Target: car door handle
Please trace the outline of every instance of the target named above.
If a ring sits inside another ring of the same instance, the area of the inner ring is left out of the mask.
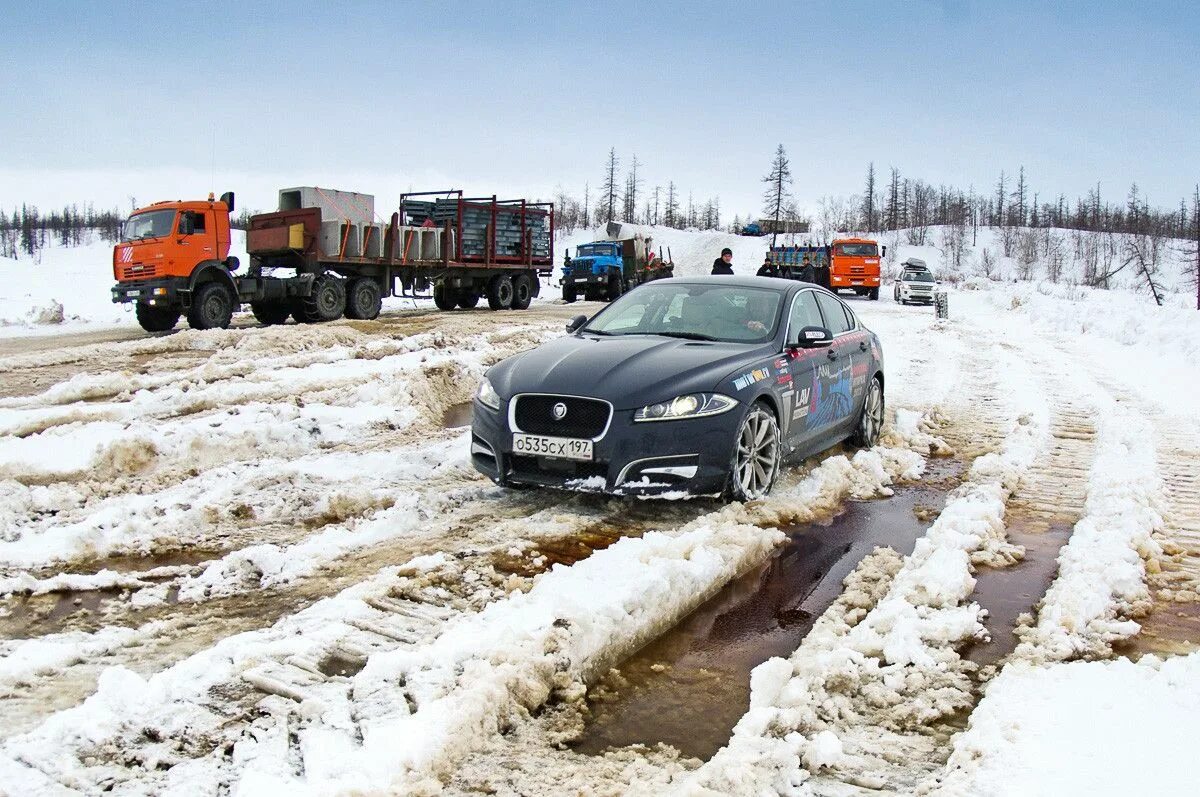
[[[864,342],[860,342],[859,347],[861,352],[866,352],[868,348],[866,343]]]
[[[832,361],[837,359],[837,353],[831,349],[827,354],[828,359]]]

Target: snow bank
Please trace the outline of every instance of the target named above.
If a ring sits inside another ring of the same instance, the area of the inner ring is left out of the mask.
[[[922,792],[945,797],[998,797],[1052,794],[1128,795],[1132,794],[1181,795],[1196,792],[1195,737],[1186,731],[1200,714],[1200,652],[1164,661],[1148,655],[1136,663],[1123,659],[1107,662],[1077,662],[1040,667],[1013,663],[988,685],[987,692],[971,716],[968,729],[954,740],[954,749],[940,782]]]
[[[1145,582],[1145,559],[1155,559],[1163,553],[1150,534],[1161,526],[1162,486],[1157,470],[1154,433],[1145,419],[1113,402],[1097,418],[1097,455],[1090,474],[1084,514],[1058,557],[1058,575],[1040,603],[1035,627],[1018,629],[1022,639],[1013,656],[1033,662],[1055,661],[1107,655],[1113,643],[1137,634],[1141,627],[1132,619],[1149,611],[1151,597]]]

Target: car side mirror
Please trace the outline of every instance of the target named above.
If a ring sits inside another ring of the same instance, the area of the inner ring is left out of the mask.
[[[588,321],[587,316],[583,315],[578,315],[565,324],[565,328],[568,333],[573,333],[583,326]]]
[[[189,213],[185,213],[180,217],[179,232],[180,235],[193,235],[195,226],[194,221],[194,217]]]
[[[833,343],[833,334],[829,329],[818,326],[804,326],[797,334],[795,340],[790,343],[791,347],[803,349],[812,349],[828,347]]]

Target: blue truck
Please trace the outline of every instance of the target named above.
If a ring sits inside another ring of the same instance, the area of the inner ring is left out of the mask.
[[[651,247],[651,239],[638,232],[631,234],[619,224],[610,224],[608,228],[609,239],[578,245],[574,258],[569,252],[565,255],[562,271],[562,294],[565,302],[571,303],[581,298],[591,301],[612,301],[639,284],[674,275],[669,253],[665,260],[660,252],[656,254]]]

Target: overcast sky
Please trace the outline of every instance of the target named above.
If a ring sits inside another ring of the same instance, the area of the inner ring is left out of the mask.
[[[392,207],[400,190],[462,187],[474,192],[547,198],[559,186],[581,195],[586,181],[596,190],[610,146],[626,165],[636,152],[648,189],[673,179],[685,195],[720,196],[724,218],[760,210],[761,179],[779,142],[790,154],[797,200],[811,206],[822,195],[860,192],[867,161],[936,183],[990,190],[1000,170],[1025,166],[1033,189],[1075,197],[1100,181],[1106,198],[1121,200],[1134,180],[1154,205],[1175,206],[1200,178],[1200,15],[1194,2],[1005,2],[653,3],[649,2],[203,3],[127,2],[116,5],[52,1],[5,4],[0,97],[0,207],[28,200],[43,207],[89,201],[108,206],[236,190],[244,207],[275,209],[275,188],[311,184],[375,193],[379,210]]]

